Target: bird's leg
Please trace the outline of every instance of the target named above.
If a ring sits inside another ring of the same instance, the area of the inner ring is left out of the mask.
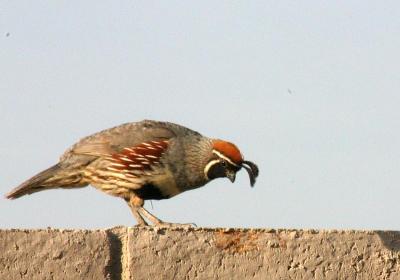
[[[141,206],[138,210],[142,215],[156,226],[175,227],[190,227],[197,226],[193,223],[185,224],[175,223],[171,223],[165,222],[159,219],[142,207]]]
[[[137,210],[141,209],[135,206],[130,206],[131,211],[137,221],[139,226],[147,226],[148,224],[139,213],[139,211]]]
[[[156,226],[175,227],[188,227],[197,226],[194,224],[188,224],[168,223],[163,221],[158,218],[152,214],[144,208],[143,207],[144,203],[143,199],[133,194],[131,194],[128,201],[128,199],[126,199],[126,200],[133,214],[139,225],[140,226],[144,226],[148,225],[148,224],[144,218],[145,218],[149,221]]]
[[[126,200],[130,208],[132,213],[137,221],[139,226],[147,226],[148,224],[140,214],[139,211],[142,207],[144,203],[143,200],[134,195],[131,195],[129,199],[130,200]]]
[[[144,208],[142,207],[141,206],[138,210],[142,215],[155,225],[160,225],[165,223],[149,212]]]

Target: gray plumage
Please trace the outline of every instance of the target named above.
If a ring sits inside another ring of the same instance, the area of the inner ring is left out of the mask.
[[[80,188],[90,184],[96,188],[107,193],[124,199],[129,205],[139,224],[147,224],[145,218],[156,224],[164,223],[152,215],[143,208],[144,200],[151,199],[166,199],[188,190],[202,186],[212,179],[227,176],[229,169],[234,181],[234,174],[243,166],[248,171],[253,183],[258,174],[258,168],[254,165],[249,167],[245,166],[239,150],[231,143],[202,136],[197,132],[182,126],[171,123],[146,120],[139,122],[125,124],[96,133],[82,139],[67,150],[61,157],[59,163],[40,173],[25,182],[6,195],[7,198],[12,199],[44,190],[58,188]],[[226,142],[226,151],[220,151],[224,149]],[[215,140],[219,143],[217,148]]]

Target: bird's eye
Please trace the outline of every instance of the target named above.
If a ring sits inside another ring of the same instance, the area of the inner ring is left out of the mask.
[[[226,168],[228,165],[226,161],[225,160],[221,160],[221,163],[224,168]]]

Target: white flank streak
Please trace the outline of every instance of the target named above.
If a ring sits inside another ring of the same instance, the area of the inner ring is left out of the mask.
[[[120,159],[127,162],[134,162],[130,159],[125,157],[121,157]]]
[[[119,173],[120,170],[112,167],[108,167],[105,169],[112,171],[118,171]]]
[[[121,174],[121,172],[114,173],[116,172],[108,172],[104,175],[109,177],[107,181],[104,183],[115,184],[117,185],[122,182],[120,180],[116,181],[115,178],[121,179],[127,181],[127,182],[131,182],[135,179],[136,180],[138,179],[136,175],[131,173],[126,173],[124,170]],[[96,174],[93,175],[96,176]],[[118,171],[120,170],[115,170]]]
[[[146,155],[147,158],[154,158],[155,159],[159,157],[151,155],[150,155]]]
[[[142,165],[134,164],[129,164],[129,167],[136,168],[142,168]]]
[[[146,143],[141,143],[144,145],[150,147],[151,145],[152,144]]]
[[[110,164],[113,166],[124,167],[126,166],[123,164],[118,163],[114,162]]]
[[[126,148],[122,149],[125,150],[129,152],[133,152],[134,151],[130,148]]]
[[[152,150],[156,150],[157,149],[152,146],[149,146],[148,149]]]
[[[215,150],[213,150],[214,155],[215,154],[221,158],[225,160],[231,164],[237,167],[239,167],[239,165],[235,164],[237,163],[231,162],[233,161],[219,152]]]

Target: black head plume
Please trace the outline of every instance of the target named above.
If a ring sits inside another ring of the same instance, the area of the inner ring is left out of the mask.
[[[259,170],[257,166],[257,165],[250,161],[243,161],[241,165],[244,169],[245,168],[249,175],[251,186],[252,187],[253,187],[259,174]]]

